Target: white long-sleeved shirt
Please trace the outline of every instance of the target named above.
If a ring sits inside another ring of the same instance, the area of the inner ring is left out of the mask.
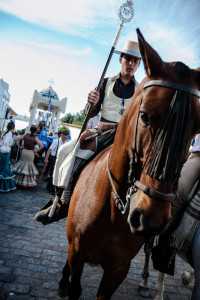
[[[92,129],[98,125],[100,120],[100,114],[97,115],[89,119],[88,123],[86,127],[86,129]]]
[[[2,140],[1,143],[0,151],[3,153],[10,153],[12,144],[13,143],[12,132],[10,131],[5,135],[4,135]]]
[[[58,149],[59,149],[61,145],[65,144],[67,141],[66,139],[65,143],[62,142],[62,138],[60,137],[61,138],[56,138],[52,143],[49,149],[51,149],[51,156],[57,156]]]

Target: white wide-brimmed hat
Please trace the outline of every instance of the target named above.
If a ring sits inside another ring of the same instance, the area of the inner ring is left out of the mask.
[[[136,42],[127,40],[124,45],[121,51],[115,50],[114,52],[121,55],[122,54],[124,53],[125,54],[140,58],[141,59],[140,49],[139,48],[139,44]]]

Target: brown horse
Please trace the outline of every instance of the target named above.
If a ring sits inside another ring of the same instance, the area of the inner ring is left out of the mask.
[[[69,299],[78,299],[81,294],[80,280],[85,262],[93,264],[100,264],[104,271],[96,299],[110,299],[117,288],[126,277],[132,260],[141,248],[146,238],[159,234],[169,222],[171,213],[171,201],[174,197],[176,185],[189,143],[200,127],[200,110],[199,103],[200,71],[190,69],[182,63],[164,63],[155,50],[146,42],[138,29],[137,31],[140,49],[147,77],[142,81],[119,123],[113,145],[105,149],[92,160],[82,171],[75,186],[70,205],[67,223],[67,235],[69,243],[68,254],[68,260],[63,270],[63,276],[59,284],[59,296],[63,297],[68,293]]]

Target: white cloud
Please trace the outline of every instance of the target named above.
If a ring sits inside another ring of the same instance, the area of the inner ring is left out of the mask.
[[[75,0],[77,1],[66,0],[0,0],[0,9],[16,16],[27,22],[29,22],[50,30],[56,31],[73,36],[79,37],[82,39],[86,39],[104,45],[110,45],[113,40],[116,28],[121,23],[118,14],[119,8],[126,0]]]
[[[45,26],[52,26],[63,31],[69,31],[69,24],[71,29],[72,25],[76,27],[81,24],[82,27],[88,27],[95,23],[97,23],[97,19],[103,23],[107,18],[111,19],[116,18],[116,12],[118,9],[119,2],[117,3],[113,0],[108,1],[94,0],[79,0],[75,1],[57,0],[14,0],[0,0],[0,8],[19,17],[24,20],[30,22],[36,23]]]
[[[186,32],[182,26],[173,27],[173,25],[166,22],[160,22],[159,24],[153,21],[145,22],[145,26],[140,29],[146,41],[156,50],[163,60],[168,62],[173,61],[181,61],[189,66],[193,68],[196,67],[199,61],[199,58],[197,54],[197,39],[189,43],[186,37]],[[135,31],[134,31],[127,34],[125,39],[130,39],[137,40]]]
[[[47,44],[36,42],[29,40],[19,40],[20,43],[38,48],[42,48],[42,49],[55,51],[58,53],[68,54],[73,55],[84,56],[90,54],[90,53],[92,50],[91,46],[84,49],[80,49],[80,50],[70,48],[62,45],[52,44]]]

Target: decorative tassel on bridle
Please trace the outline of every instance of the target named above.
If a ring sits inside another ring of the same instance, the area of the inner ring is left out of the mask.
[[[172,100],[169,108],[165,118],[162,124],[158,130],[156,134],[152,143],[151,150],[153,153],[148,168],[147,173],[150,177],[155,178],[159,180],[177,181],[180,174],[181,169],[184,162],[187,149],[186,147],[189,133],[189,129],[191,108],[191,98],[190,94],[182,91],[176,91]]]

